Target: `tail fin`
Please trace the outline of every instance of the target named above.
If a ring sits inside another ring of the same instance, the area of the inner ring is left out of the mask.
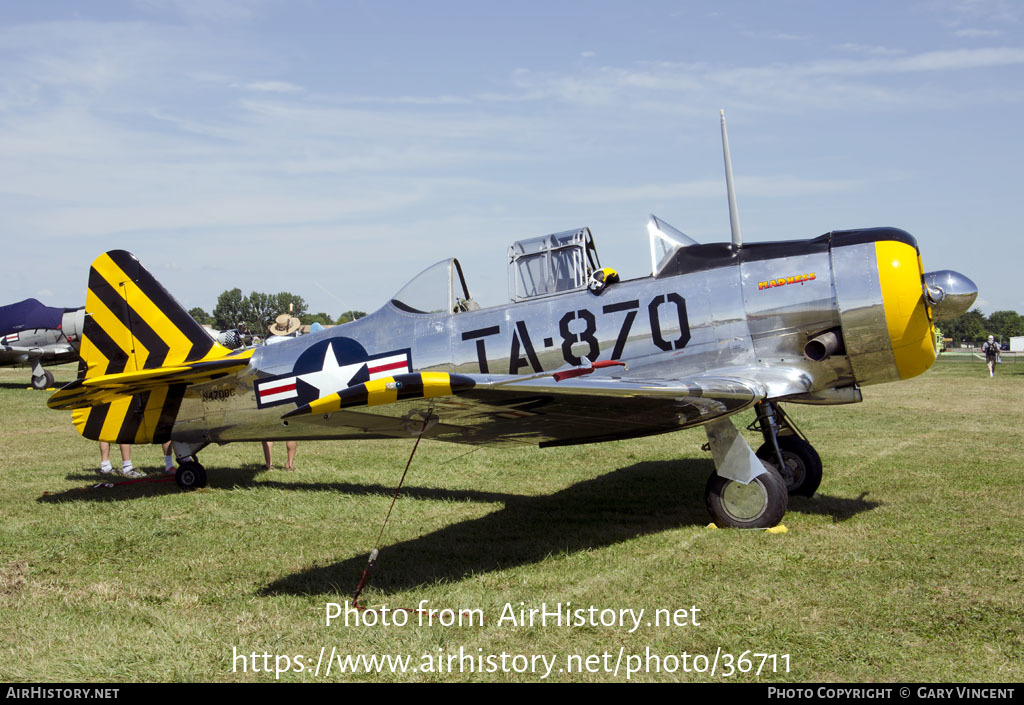
[[[80,352],[84,368],[83,381],[107,375],[136,372],[222,358],[231,351],[216,343],[209,335],[141,264],[135,256],[123,250],[113,250],[97,257],[90,269],[86,302],[86,315]],[[73,411],[74,424],[85,438],[122,443],[162,442],[167,440],[187,384],[168,384],[132,394],[123,394],[107,402]]]
[[[124,372],[131,372],[223,357],[230,350],[221,346],[197,323],[132,254],[122,250],[113,250],[97,257],[90,269],[86,302],[86,320],[83,331],[80,355],[86,367],[85,378]]]

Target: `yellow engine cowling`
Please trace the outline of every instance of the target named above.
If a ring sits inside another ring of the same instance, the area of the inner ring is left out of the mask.
[[[833,233],[831,254],[836,295],[846,352],[857,384],[866,385],[911,378],[926,371],[936,359],[934,327],[925,292],[923,267],[915,239],[904,231],[891,228]]]

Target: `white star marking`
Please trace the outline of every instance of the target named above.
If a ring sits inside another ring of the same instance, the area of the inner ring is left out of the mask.
[[[333,346],[328,345],[325,354],[324,362],[320,371],[299,375],[298,378],[311,385],[317,389],[320,397],[326,396],[344,389],[348,387],[351,380],[367,362],[361,362],[340,366],[333,350]]]

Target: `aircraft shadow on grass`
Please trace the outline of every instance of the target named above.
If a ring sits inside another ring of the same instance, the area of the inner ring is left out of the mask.
[[[376,589],[392,592],[442,580],[458,580],[468,575],[541,561],[550,555],[602,547],[665,530],[707,523],[703,499],[705,479],[714,469],[710,459],[646,461],[616,470],[545,496],[409,486],[403,488],[401,497],[414,500],[502,503],[504,507],[485,516],[456,523],[411,540],[383,546],[381,562],[372,582]],[[209,487],[223,490],[265,488],[365,496],[391,496],[395,488],[378,484],[265,481],[266,471],[261,464],[251,464],[209,473]],[[271,583],[260,592],[265,595],[335,593],[349,591],[357,584],[367,559],[364,553],[328,566],[309,568]],[[94,489],[78,488],[37,498],[42,503],[125,501],[181,492],[172,481]],[[854,499],[819,494],[812,498],[791,497],[790,509],[801,513],[827,515],[837,523],[881,504],[865,499],[867,492]],[[93,472],[71,473],[67,479],[95,483],[103,480]]]
[[[152,481],[117,485],[125,479],[118,477],[105,478],[90,469],[66,475],[68,481],[79,481],[86,484],[58,493],[47,493],[36,499],[41,503],[86,502],[112,502],[136,500],[156,496],[181,494],[180,490],[172,478],[153,472],[147,478]],[[286,482],[261,480],[257,483],[256,478],[271,473],[287,476],[280,470],[266,470],[262,464],[251,463],[232,469],[219,469],[208,475],[208,488],[223,490],[245,490],[263,488],[297,491],[324,492],[363,496],[392,496],[396,488],[379,484]],[[510,502],[524,497],[520,495],[466,490],[404,486],[401,495],[411,499],[449,501]],[[115,483],[115,487],[92,487],[103,482]]]
[[[438,581],[461,579],[469,575],[540,561],[548,556],[597,548],[670,529],[706,523],[703,503],[704,483],[714,466],[710,460],[643,462],[582,482],[550,495],[538,496],[511,495],[505,501],[505,507],[481,518],[460,522],[408,541],[382,546],[381,561],[372,581],[376,589],[392,592]],[[262,591],[262,595],[338,593],[353,590],[366,566],[366,553],[329,566],[309,568],[271,583]],[[835,522],[875,508],[881,503],[865,501],[864,494],[855,500],[820,496],[810,500],[796,500],[791,507],[802,512],[832,515]]]
[[[94,466],[66,474],[65,480],[84,483],[60,492],[47,493],[36,499],[39,503],[89,502],[114,502],[134,500],[164,495],[178,494],[182,491],[171,476],[163,475],[163,467],[157,468],[137,465],[136,469],[149,473],[144,481],[129,481],[117,475],[103,476],[97,473]],[[254,485],[256,476],[266,471],[262,464],[251,463],[236,468],[219,470],[210,475],[209,486],[218,489],[246,488]],[[103,483],[112,483],[114,487],[96,487]],[[120,458],[114,458],[111,462],[120,463]]]

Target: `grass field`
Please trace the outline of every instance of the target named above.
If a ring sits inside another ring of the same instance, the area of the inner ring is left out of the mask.
[[[840,407],[787,406],[825,460],[825,477],[817,497],[792,500],[782,534],[708,529],[702,488],[713,467],[699,429],[646,439],[563,449],[480,449],[423,442],[382,543],[381,557],[363,604],[481,610],[487,621],[469,626],[419,626],[414,615],[406,626],[325,626],[325,605],[352,596],[414,441],[300,442],[295,472],[283,471],[283,443],[278,446],[278,469],[264,472],[259,444],[228,445],[203,451],[211,486],[182,494],[172,482],[86,490],[97,480],[98,446],[77,436],[68,414],[47,410],[45,393],[27,390],[28,370],[0,369],[0,408],[4,421],[0,456],[0,681],[269,681],[276,674],[244,672],[233,654],[260,653],[259,668],[285,664],[261,654],[305,656],[305,672],[282,672],[280,680],[538,681],[546,670],[515,672],[368,674],[311,673],[322,647],[340,654],[407,654],[421,667],[423,654],[555,656],[548,681],[624,681],[628,655],[665,657],[700,654],[788,653],[789,674],[781,657],[765,663],[761,675],[735,674],[741,681],[1024,681],[1024,365],[1004,365],[991,380],[983,364],[941,363],[909,382],[865,388],[865,403]],[[516,626],[499,620],[506,602],[516,607],[571,602],[575,608],[646,610],[641,626]],[[722,656],[715,675],[685,671],[683,661],[663,661],[662,672],[633,672],[633,681],[724,681]],[[654,610],[699,607],[698,626],[646,626]],[[136,467],[163,467],[158,446],[135,447]],[[57,368],[58,382],[72,379],[74,367]],[[566,672],[572,654],[585,672]]]

